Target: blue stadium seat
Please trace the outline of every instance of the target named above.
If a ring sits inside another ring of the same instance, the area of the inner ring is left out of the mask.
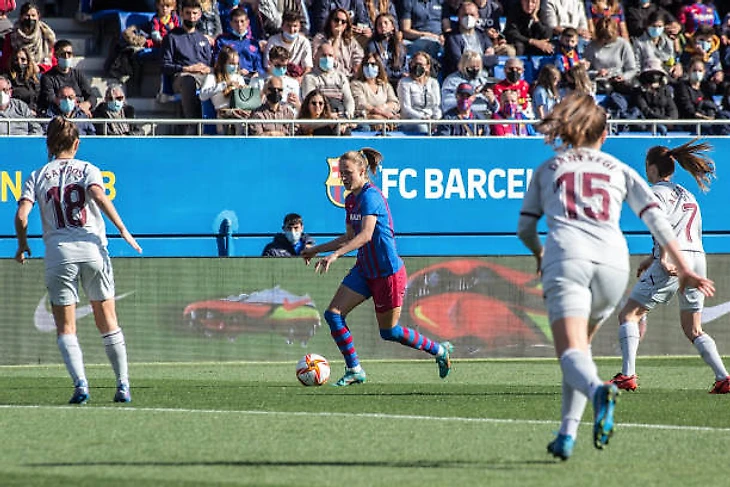
[[[207,100],[205,101],[201,101],[202,118],[209,120],[215,120],[217,117],[217,113],[215,108],[211,100]],[[210,124],[204,124],[203,127],[203,135],[217,135],[217,126]]]

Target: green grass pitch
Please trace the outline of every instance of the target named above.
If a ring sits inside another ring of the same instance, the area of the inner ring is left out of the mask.
[[[0,367],[0,486],[196,486],[219,485],[274,486],[548,486],[621,485],[724,485],[730,433],[729,397],[706,394],[713,379],[707,367],[696,358],[639,359],[640,390],[620,395],[616,416],[619,427],[603,452],[592,448],[589,407],[572,459],[564,463],[550,457],[544,449],[558,427],[560,403],[560,373],[556,360],[507,360],[455,361],[453,374],[443,381],[438,378],[436,365],[429,361],[363,361],[370,382],[342,389],[331,387],[305,388],[294,377],[294,363],[265,363],[131,364],[133,404],[114,405],[114,379],[109,365],[88,366],[92,398],[87,406],[66,406],[72,390],[64,368],[57,366]],[[597,361],[602,378],[611,377],[621,366],[616,358]],[[333,379],[341,372],[342,362],[333,362]]]

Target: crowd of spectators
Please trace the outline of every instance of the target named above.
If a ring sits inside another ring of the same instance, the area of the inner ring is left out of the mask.
[[[181,119],[202,119],[204,112],[229,122],[217,125],[219,133],[243,133],[231,120],[261,120],[248,128],[251,135],[328,135],[387,128],[423,134],[477,136],[529,135],[535,132],[527,121],[544,117],[561,98],[573,91],[589,92],[616,120],[640,119],[648,123],[627,125],[626,130],[647,130],[651,120],[665,120],[654,128],[661,132],[692,129],[666,120],[728,120],[728,125],[709,124],[702,130],[714,134],[730,134],[730,21],[730,3],[707,0],[223,0],[156,0],[156,12],[149,23],[138,30],[144,37],[145,63],[156,63],[161,71],[160,93],[179,100]],[[93,94],[87,74],[76,68],[72,42],[57,37],[33,2],[21,4],[15,23],[0,11],[2,46],[0,57],[0,119],[62,115],[79,119],[83,135],[137,135],[141,130],[133,124],[134,109],[126,103],[124,83],[111,83],[101,101]],[[0,122],[0,133],[38,133],[39,125]],[[368,120],[361,123],[335,124],[335,119]],[[297,119],[323,121],[297,124],[276,121]],[[181,131],[192,135],[198,128],[192,124]],[[439,125],[438,120],[465,121]]]

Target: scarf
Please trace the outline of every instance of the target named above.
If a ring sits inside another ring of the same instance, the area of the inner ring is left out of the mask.
[[[22,47],[27,48],[37,64],[51,64],[51,55],[53,46],[56,40],[55,34],[51,28],[44,22],[39,20],[36,24],[34,31],[29,34],[24,33],[20,26],[20,21],[16,22],[14,29],[10,32],[11,46],[16,53]]]
[[[126,121],[126,118],[124,116],[124,109],[114,112],[107,110],[105,112],[106,117],[110,119],[115,119],[120,121],[107,124],[107,135],[125,135],[129,134],[130,130],[129,125]]]

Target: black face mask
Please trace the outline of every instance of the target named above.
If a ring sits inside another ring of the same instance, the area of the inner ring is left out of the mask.
[[[24,75],[27,70],[28,66],[27,64],[23,64],[23,65],[17,63],[13,63],[12,65],[12,69],[22,75]]]
[[[414,65],[413,70],[412,68],[411,73],[415,78],[419,78],[425,74],[426,72],[425,68],[421,65]]]
[[[465,70],[466,74],[469,79],[475,79],[479,74],[480,70],[477,68],[468,68]]]
[[[37,24],[37,20],[35,19],[34,19],[27,18],[23,20],[22,19],[21,26],[25,30],[29,32],[31,32],[35,30]]]
[[[182,22],[184,27],[187,29],[191,29],[197,25],[197,23],[190,20],[183,20]]]
[[[281,102],[282,98],[282,93],[278,91],[271,91],[267,93],[266,97],[269,103],[274,104]]]
[[[512,83],[515,83],[520,80],[521,76],[521,73],[517,71],[511,71],[511,70],[506,72],[506,79]]]

